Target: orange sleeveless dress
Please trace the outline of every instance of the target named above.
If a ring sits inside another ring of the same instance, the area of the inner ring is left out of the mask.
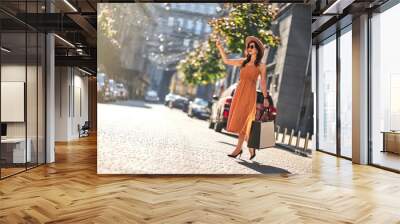
[[[249,64],[247,64],[240,70],[239,81],[234,94],[230,108],[227,124],[227,131],[239,134],[245,134],[245,140],[249,139],[248,138],[252,122],[255,118],[256,110],[256,86],[258,77],[260,72],[257,66]]]

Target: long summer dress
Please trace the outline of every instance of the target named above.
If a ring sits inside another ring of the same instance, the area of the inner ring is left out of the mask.
[[[246,64],[240,71],[240,78],[234,94],[230,108],[227,124],[227,131],[239,134],[245,134],[245,140],[248,140],[250,130],[252,121],[255,119],[256,109],[256,87],[258,76],[260,72],[258,68],[254,65],[250,64]]]

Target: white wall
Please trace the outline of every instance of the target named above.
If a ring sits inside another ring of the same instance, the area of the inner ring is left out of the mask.
[[[7,82],[1,81],[1,109],[2,107],[1,114],[1,122],[25,122],[24,113],[25,104],[24,106],[25,99],[25,82]],[[36,109],[36,104],[35,107]]]
[[[79,138],[78,124],[83,125],[88,119],[88,78],[84,76],[80,71],[75,68],[67,67],[56,67],[56,75],[55,108],[55,122],[56,124],[55,141],[67,141]]]
[[[55,141],[68,141],[68,132],[69,127],[68,123],[69,111],[68,112],[69,104],[69,94],[68,96],[70,81],[69,69],[66,67],[56,67],[55,70]]]
[[[2,81],[25,81],[25,68],[26,70],[25,64],[23,65],[2,65],[1,68],[1,77]]]
[[[23,65],[2,65],[1,68],[1,81],[18,81],[25,82],[25,73],[26,75],[25,68],[26,70],[25,64]],[[23,122],[10,122],[12,123],[7,123],[7,136],[10,137],[25,137],[25,123]],[[1,108],[1,110],[7,109],[5,108]]]

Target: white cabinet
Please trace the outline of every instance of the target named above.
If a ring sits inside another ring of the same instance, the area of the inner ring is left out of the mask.
[[[20,163],[31,162],[32,152],[31,154],[32,142],[30,138],[27,139],[26,143],[25,142],[25,138],[8,138],[6,139],[2,139],[1,141],[2,147],[4,146],[8,148],[11,147],[12,151],[12,162],[15,163]],[[27,142],[26,152],[25,149],[25,145]]]

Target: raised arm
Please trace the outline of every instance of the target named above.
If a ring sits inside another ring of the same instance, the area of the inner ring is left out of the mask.
[[[237,59],[228,59],[226,54],[223,48],[219,39],[217,39],[216,44],[217,47],[221,55],[222,59],[224,63],[225,64],[235,66],[241,66],[242,63],[244,59],[243,58]]]

